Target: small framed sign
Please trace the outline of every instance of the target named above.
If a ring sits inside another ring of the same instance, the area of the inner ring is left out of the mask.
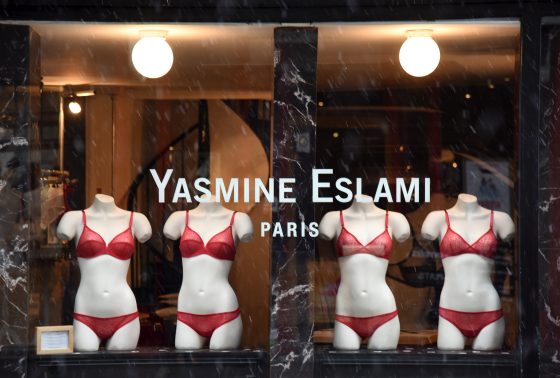
[[[36,327],[36,354],[64,354],[73,352],[73,326],[70,325],[66,326],[52,326]]]

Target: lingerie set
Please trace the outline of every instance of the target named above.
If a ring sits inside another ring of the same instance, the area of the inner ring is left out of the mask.
[[[135,250],[134,238],[132,232],[133,212],[130,213],[129,225],[127,229],[118,234],[107,244],[99,234],[87,226],[86,215],[82,209],[83,230],[76,247],[76,253],[78,257],[86,259],[94,258],[103,255],[108,255],[120,260],[126,260],[130,259]],[[101,318],[78,313],[73,314],[74,319],[86,325],[102,340],[106,340],[112,337],[116,331],[139,317],[138,312],[128,314],[114,317]]]
[[[99,234],[87,226],[86,215],[82,209],[83,231],[76,247],[77,257],[88,259],[103,255],[108,255],[120,260],[129,260],[134,252],[134,239],[132,233],[133,212],[131,212],[128,228],[117,235],[107,244]],[[233,212],[229,225],[223,230],[217,233],[205,244],[199,234],[188,226],[188,214],[187,210],[185,228],[180,240],[180,251],[183,258],[189,258],[201,255],[207,255],[217,259],[233,261],[235,254],[235,245],[232,228],[236,212]],[[489,258],[493,258],[497,247],[497,239],[493,231],[493,211],[491,212],[489,230],[473,243],[469,244],[464,238],[452,229],[447,211],[445,211],[447,230],[440,242],[440,251],[442,259],[467,253],[477,254]],[[360,253],[368,254],[384,259],[389,259],[392,252],[392,240],[388,230],[389,214],[386,210],[384,231],[366,244],[362,244],[345,226],[342,211],[340,213],[341,231],[336,242],[336,251],[338,258]],[[475,312],[463,312],[440,307],[439,315],[454,325],[465,337],[476,337],[482,329],[503,316],[502,310]],[[177,318],[203,337],[210,337],[216,329],[238,317],[241,312],[238,308],[232,311],[208,314],[197,314],[178,311]],[[138,318],[138,312],[107,318],[95,317],[74,312],[74,318],[87,326],[102,340],[108,340],[120,328]],[[397,316],[398,310],[392,312],[366,317],[336,315],[335,320],[349,327],[363,339],[368,338],[381,326]]]
[[[189,213],[187,210],[185,228],[180,240],[180,244],[179,249],[183,258],[191,258],[200,255],[207,255],[217,259],[234,261],[235,252],[235,245],[232,226],[237,212],[233,212],[229,225],[223,230],[215,234],[205,245],[199,234],[188,226],[188,217]],[[204,337],[210,337],[215,330],[221,326],[237,318],[240,314],[239,308],[232,311],[209,314],[196,314],[179,311],[177,315],[178,320],[193,329],[195,332]]]
[[[392,239],[388,231],[389,219],[389,212],[386,210],[385,221],[385,228],[383,232],[375,237],[367,244],[363,244],[350,232],[345,227],[343,214],[340,210],[341,231],[337,239],[335,247],[338,258],[361,253],[373,255],[380,258],[389,260],[392,252]],[[398,309],[388,313],[366,317],[360,317],[341,315],[335,314],[335,320],[349,327],[363,339],[368,338],[381,326],[394,318],[398,315]]]
[[[134,239],[132,233],[133,212],[131,212],[128,228],[117,235],[107,244],[101,236],[87,226],[85,213],[82,209],[83,225],[83,230],[76,247],[76,255],[81,258],[92,258],[103,255],[109,255],[120,260],[129,260],[134,252]],[[232,228],[236,212],[233,212],[229,225],[223,230],[215,234],[205,245],[199,234],[188,226],[188,211],[186,211],[186,225],[180,240],[180,250],[183,258],[189,258],[204,254],[222,260],[228,260],[233,261],[235,254],[235,245]],[[177,319],[191,328],[202,337],[210,337],[215,330],[224,324],[233,320],[239,316],[240,312],[239,308],[233,311],[209,314],[197,314],[182,312],[178,312]],[[134,320],[138,318],[138,312],[114,317],[103,318],[74,313],[74,318],[87,326],[102,340],[106,340],[112,337],[117,330]]]
[[[473,243],[470,244],[462,237],[452,229],[447,211],[445,211],[447,230],[440,243],[441,259],[467,253],[477,254],[489,258],[494,258],[498,242],[493,230],[494,212],[491,210],[489,230]],[[364,245],[351,233],[345,228],[343,215],[340,211],[341,232],[336,242],[336,250],[338,258],[358,253],[364,253],[373,255],[383,259],[389,259],[392,251],[392,240],[388,231],[388,220],[389,214],[386,210],[385,223],[385,230],[368,243]],[[490,311],[474,312],[463,312],[440,307],[439,315],[454,325],[465,337],[476,337],[484,327],[503,317],[502,309]],[[349,327],[363,339],[368,338],[382,325],[397,316],[398,310],[389,313],[366,317],[359,317],[340,315],[335,315],[335,320]]]
[[[494,211],[490,212],[490,222],[488,231],[485,233],[472,244],[468,243],[464,238],[452,229],[448,213],[445,209],[445,214],[447,229],[440,243],[440,252],[442,260],[448,257],[455,256],[468,253],[475,254],[492,259],[494,258],[498,243],[497,239],[493,231]],[[503,313],[502,309],[490,311],[474,312],[466,312],[448,309],[440,306],[439,311],[439,315],[454,325],[465,337],[476,337],[483,328],[503,317]]]

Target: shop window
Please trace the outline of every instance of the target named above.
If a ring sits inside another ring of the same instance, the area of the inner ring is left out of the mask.
[[[403,217],[410,226],[410,236],[397,242],[397,230],[388,229],[393,239],[393,250],[381,257],[341,256],[338,234],[348,232],[361,249],[376,235],[382,235],[384,222],[371,214],[357,214],[348,209],[347,232],[337,225],[333,240],[318,240],[315,267],[315,342],[320,351],[330,349],[337,332],[335,314],[358,317],[368,317],[398,310],[400,332],[397,336],[399,351],[409,352],[430,350],[435,353],[438,346],[438,324],[441,320],[442,295],[479,295],[479,310],[459,306],[456,310],[471,311],[495,310],[488,303],[488,296],[501,298],[493,305],[504,313],[505,331],[503,342],[493,348],[497,354],[517,350],[518,329],[517,280],[519,269],[515,237],[499,241],[491,260],[477,249],[485,249],[474,235],[466,235],[459,243],[472,243],[461,248],[477,256],[453,256],[449,260],[464,258],[465,280],[460,284],[444,274],[456,271],[444,262],[440,242],[445,233],[445,221],[435,240],[428,240],[421,229],[429,213],[455,207],[459,196],[466,194],[476,197],[478,205],[485,209],[488,226],[480,227],[482,237],[491,224],[491,211],[504,213],[513,221],[517,213],[518,129],[517,106],[519,47],[519,22],[438,22],[427,24],[379,24],[319,26],[318,83],[317,168],[332,169],[330,189],[322,189],[322,196],[329,197],[336,195],[335,180],[340,177],[362,178],[362,193],[374,197],[382,180],[386,178],[392,197],[382,196],[376,205],[383,211],[389,210],[389,217]],[[415,30],[429,34],[439,47],[440,61],[434,71],[422,77],[415,77],[405,71],[399,59],[399,49]],[[358,335],[362,325],[340,319],[339,348],[358,350]],[[397,202],[398,179],[410,185],[414,178],[419,179],[418,196]],[[315,204],[318,222],[331,212],[346,211],[352,204],[335,203]],[[486,349],[482,344],[474,345],[471,333],[464,346],[465,350]],[[368,342],[368,332],[363,335],[361,348],[382,349]],[[452,232],[454,222],[473,226],[474,220],[461,220],[450,215]],[[358,268],[360,264],[368,264],[372,260],[369,273]],[[458,319],[459,326],[476,321]],[[492,227],[499,240],[502,235],[497,227]],[[386,277],[382,258],[388,258]],[[351,260],[357,258],[363,262],[353,266]],[[495,290],[485,287],[490,279]],[[424,185],[426,177],[430,179],[429,187]],[[463,345],[455,345],[455,349],[463,350]],[[385,306],[384,301],[391,302],[395,305]]]
[[[137,241],[126,278],[137,303],[140,328],[139,347],[174,348],[178,299],[184,273],[179,242],[165,237],[162,229],[172,213],[193,209],[198,203],[182,198],[172,201],[177,187],[184,179],[192,196],[198,193],[193,186],[196,177],[223,178],[227,184],[232,177],[255,177],[266,182],[270,174],[270,102],[272,90],[272,27],[237,27],[160,25],[156,26],[58,23],[36,23],[31,28],[40,36],[42,77],[40,131],[41,153],[41,208],[36,214],[40,219],[34,250],[30,254],[30,333],[34,334],[35,327],[73,323],[77,299],[95,301],[97,294],[110,296],[110,281],[105,294],[83,292],[90,274],[83,259],[77,259],[75,247],[79,239],[61,241],[59,225],[63,213],[89,208],[100,193],[112,197],[117,207],[144,215],[151,225],[152,236],[142,244]],[[243,326],[240,348],[263,348],[268,344],[269,242],[268,237],[254,237],[250,243],[239,243],[229,279],[238,299]],[[174,56],[171,70],[160,78],[144,77],[131,60],[131,47],[151,29],[164,30]],[[257,230],[261,221],[270,221],[271,205],[266,202],[222,203],[227,209],[247,214]],[[161,180],[169,169],[173,170],[161,199],[151,168]],[[90,227],[95,233],[96,217],[93,213]]]

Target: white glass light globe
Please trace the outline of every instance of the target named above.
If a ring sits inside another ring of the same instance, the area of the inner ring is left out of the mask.
[[[69,101],[68,107],[71,113],[75,114],[79,114],[81,111],[82,110],[80,105],[79,103],[75,101],[71,101],[70,103]]]
[[[140,39],[134,46],[132,50],[132,61],[135,68],[142,76],[149,78],[158,78],[163,76],[169,72],[173,64],[173,53],[171,48],[163,36],[147,36]]]
[[[399,60],[402,67],[410,76],[421,77],[431,74],[438,66],[440,59],[440,51],[438,45],[430,36],[422,35],[416,36],[412,35],[402,44],[399,54]]]

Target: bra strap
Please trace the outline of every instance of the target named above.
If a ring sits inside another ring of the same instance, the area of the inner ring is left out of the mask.
[[[232,226],[234,222],[235,214],[236,216],[236,211],[234,211],[231,218],[230,222],[230,226]]]
[[[82,216],[83,224],[85,227],[86,223],[86,215],[84,210],[82,210]]]
[[[344,218],[342,213],[342,209],[340,212],[340,219],[341,227],[344,227]]]
[[[133,223],[133,216],[134,212],[132,210],[130,213],[129,226],[129,228],[131,228]]]
[[[187,210],[186,210],[185,225],[186,226],[188,226],[189,215],[189,211]]]
[[[390,211],[386,210],[385,223],[385,227],[386,231],[388,229],[389,221],[389,212]]]
[[[491,210],[490,219],[490,229],[493,229],[494,217],[494,212],[495,211]]]
[[[450,225],[450,222],[447,210],[444,210],[445,213],[446,223],[449,229]]]

